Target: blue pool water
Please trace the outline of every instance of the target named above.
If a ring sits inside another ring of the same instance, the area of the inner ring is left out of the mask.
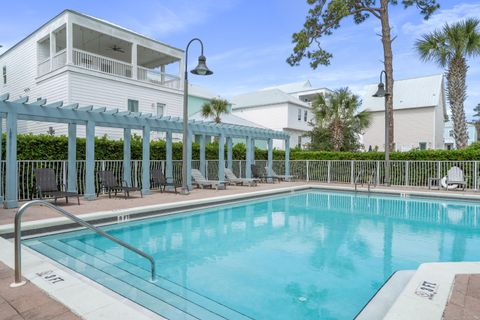
[[[416,269],[422,262],[445,261],[480,261],[480,203],[406,198],[388,196],[312,191],[278,196],[249,202],[222,206],[180,215],[147,219],[103,227],[111,234],[154,256],[156,260],[158,282],[149,282],[149,262],[107,240],[85,231],[67,233],[26,240],[27,245],[151,310],[172,319],[352,319],[393,272],[402,269]]]

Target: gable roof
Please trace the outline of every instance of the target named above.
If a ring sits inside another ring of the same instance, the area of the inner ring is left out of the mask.
[[[435,75],[394,81],[394,97],[393,106],[394,110],[419,108],[439,106],[443,108],[445,113],[445,105],[440,105],[444,89],[443,82],[443,75],[439,74]],[[378,84],[374,84],[366,86],[366,92],[363,98],[362,109],[375,112],[376,111],[385,111],[385,103],[383,98],[379,98],[373,97],[378,88]]]
[[[294,93],[312,89],[312,86],[309,80],[305,80],[307,81],[303,81],[285,84],[281,85],[273,86],[261,89],[260,91],[265,91],[274,89],[278,89],[284,92],[289,93]]]
[[[221,116],[221,123],[226,124],[238,125],[242,126],[253,127],[259,128],[266,129],[266,127],[237,116],[231,113],[229,113]],[[214,121],[213,117],[205,118],[202,116],[201,111],[200,111],[188,117],[190,120],[201,121],[208,121],[212,122]]]
[[[207,99],[218,98],[219,96],[214,92],[204,87],[189,83],[188,86],[188,95],[191,96]]]
[[[231,107],[234,109],[262,106],[285,103],[289,103],[309,108],[308,104],[301,101],[297,98],[291,95],[290,95],[279,89],[264,89],[264,90],[247,93],[239,95],[232,97],[231,101],[233,106]]]

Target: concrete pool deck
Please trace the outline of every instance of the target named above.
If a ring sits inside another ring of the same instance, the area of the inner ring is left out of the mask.
[[[209,203],[233,201],[238,198],[245,198],[311,188],[323,188],[336,190],[353,191],[353,185],[347,184],[330,184],[311,182],[283,182],[272,184],[261,184],[256,187],[229,186],[227,190],[194,189],[190,195],[186,196],[170,193],[162,193],[155,191],[150,195],[141,198],[135,193],[132,198],[126,200],[120,197],[110,199],[106,196],[101,196],[94,201],[86,201],[82,199],[80,206],[72,203],[66,205],[63,199],[59,200],[59,204],[62,208],[87,220],[95,220],[105,216],[114,217],[161,209],[174,210],[181,207],[186,208],[191,207],[197,204],[208,205]],[[36,272],[53,269],[67,277],[72,277],[70,282],[75,282],[74,288],[85,285],[82,290],[92,291],[110,301],[108,306],[99,306],[99,310],[114,310],[119,307],[109,299],[120,301],[109,294],[108,289],[100,288],[86,279],[82,279],[50,261],[46,261],[25,249],[24,256],[33,255],[33,259],[42,267]],[[455,191],[429,190],[425,188],[404,188],[379,186],[371,190],[375,192],[421,196],[433,196],[443,198],[455,198],[480,201],[480,192],[470,191]],[[48,286],[43,284],[40,276],[32,270],[40,268],[25,260],[24,273],[30,281],[29,284],[38,289],[45,296],[40,299],[50,296],[68,306],[83,318],[93,319],[101,313],[96,314],[88,308],[76,306],[68,301],[63,301],[61,293],[51,292]],[[31,229],[59,224],[64,224],[68,221],[46,208],[37,208],[24,215],[24,229]],[[0,234],[11,233],[13,229],[13,219],[17,209],[0,209]],[[8,266],[13,266],[13,247],[11,241],[0,239],[3,252],[0,256],[0,261],[9,260]],[[161,318],[141,310],[135,310],[137,306],[128,304],[128,311],[140,318]],[[449,283],[443,282],[442,289],[451,289],[455,272],[449,274]],[[440,317],[430,319],[441,319],[447,299],[442,304],[438,304]],[[8,281],[2,281],[0,290],[17,290],[4,287]],[[359,186],[358,191],[367,192],[366,186]],[[22,319],[18,312],[12,319]],[[113,319],[119,314],[115,312],[109,317]],[[51,304],[54,309],[58,302],[54,301]],[[480,264],[475,265],[480,274]],[[469,273],[476,273],[476,270],[469,269]],[[120,299],[124,305],[126,299]],[[391,319],[403,319],[395,317]],[[30,264],[32,269],[28,269]],[[142,309],[139,305],[138,309]]]

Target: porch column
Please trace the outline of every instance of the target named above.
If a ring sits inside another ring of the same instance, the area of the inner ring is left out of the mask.
[[[50,32],[49,36],[50,42],[50,70],[53,70],[53,56],[55,55],[56,51],[56,37],[54,32]]]
[[[251,163],[254,164],[255,164],[255,139],[252,138],[251,141],[251,146],[250,144],[251,152],[251,158],[252,156]]]
[[[268,148],[268,159],[267,163],[268,169],[267,176],[270,177],[274,176],[273,175],[273,153],[273,140],[274,139],[270,138],[267,140]],[[271,178],[267,178],[270,180],[268,181],[273,181],[273,179]]]
[[[73,64],[73,25],[71,21],[67,21],[66,28],[66,64],[69,65]]]
[[[246,141],[246,158],[245,156],[246,162],[245,176],[246,178],[250,178],[252,177],[251,168],[251,163],[252,165],[251,158],[251,140],[252,140],[250,136],[247,136]]]
[[[131,129],[127,128],[124,128],[124,135],[123,156],[123,180],[126,181],[131,187]]]
[[[228,169],[232,170],[233,164],[233,141],[232,137],[228,137],[227,140],[227,165]]]
[[[285,139],[285,174],[287,178],[286,177],[287,182],[289,180],[288,177],[290,174],[290,138],[286,138],[288,139]]]
[[[173,167],[172,146],[172,132],[167,130],[166,135],[166,161],[165,176],[167,180],[168,183],[173,182]]]
[[[17,114],[13,112],[8,112],[6,122],[6,185],[4,207],[8,209],[17,207],[17,191],[18,187],[17,166]]]
[[[161,75],[160,73],[161,79],[161,84],[164,84],[165,82],[165,65],[161,65],[160,67]]]
[[[203,135],[200,135],[200,171],[205,178],[206,170],[206,166],[205,147],[205,141],[206,139],[205,134],[201,134]]]
[[[218,180],[222,182],[225,180],[225,175],[224,171],[225,167],[225,155],[224,157],[225,152],[224,148],[225,144],[225,136],[224,134],[220,134],[218,144]]]
[[[95,191],[95,145],[95,140],[94,142],[95,134],[95,122],[90,120],[91,121],[87,121],[86,128],[86,151],[85,174],[85,191],[84,198],[87,200],[94,200],[96,196]]]
[[[137,66],[138,62],[137,55],[137,44],[133,43],[132,46],[131,59],[132,69],[132,78],[134,79],[138,79],[138,70]]]
[[[76,149],[77,127],[76,123],[68,123],[68,173],[67,188],[68,192],[77,192],[77,168]]]
[[[192,129],[188,129],[187,144],[187,154],[188,152],[187,159],[187,186],[188,190],[192,190],[192,179],[191,175],[192,165],[192,136],[193,134],[191,130]]]
[[[151,194],[150,187],[150,126],[146,124],[143,128],[142,153],[142,191],[143,195]]]

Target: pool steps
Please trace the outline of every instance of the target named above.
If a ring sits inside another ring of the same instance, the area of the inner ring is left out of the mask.
[[[156,282],[151,282],[149,271],[108,253],[91,245],[78,240],[73,240],[66,242],[54,239],[40,242],[36,240],[30,241],[28,246],[37,251],[97,282],[107,287],[112,287],[121,295],[168,319],[226,319],[234,319],[243,320],[251,318],[199,294],[159,276]]]

